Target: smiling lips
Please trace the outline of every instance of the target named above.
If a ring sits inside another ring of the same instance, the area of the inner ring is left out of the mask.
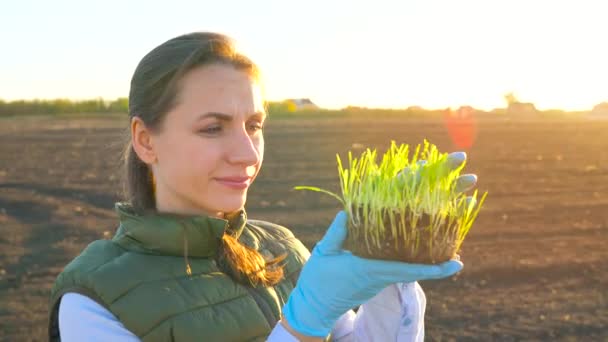
[[[235,189],[245,189],[249,186],[251,182],[251,178],[249,177],[224,177],[222,178],[216,178],[214,179],[223,185],[224,185],[230,188]]]

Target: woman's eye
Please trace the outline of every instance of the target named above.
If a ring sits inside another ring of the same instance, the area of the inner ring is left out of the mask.
[[[249,129],[254,132],[258,131],[263,129],[264,125],[256,122],[249,125]]]
[[[211,125],[213,126],[209,126],[199,131],[202,133],[209,134],[216,134],[220,132],[221,132],[222,128],[220,125]]]

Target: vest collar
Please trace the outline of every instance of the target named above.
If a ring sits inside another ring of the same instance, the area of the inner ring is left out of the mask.
[[[142,214],[136,213],[130,204],[121,202],[114,204],[120,220],[120,225],[113,240],[124,248],[145,253],[165,255],[182,256],[186,255],[194,257],[215,257],[224,233],[228,233],[237,238],[241,235],[247,220],[246,211],[240,210],[226,215],[225,219],[216,218],[203,215],[183,215],[164,213],[152,213]]]

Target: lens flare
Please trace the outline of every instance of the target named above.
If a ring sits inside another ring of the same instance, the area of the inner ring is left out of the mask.
[[[456,110],[452,110],[451,108],[447,108],[444,112],[444,122],[453,144],[460,149],[468,149],[472,147],[475,141],[477,132],[477,125],[474,113],[475,112],[473,108],[469,106],[463,106]]]

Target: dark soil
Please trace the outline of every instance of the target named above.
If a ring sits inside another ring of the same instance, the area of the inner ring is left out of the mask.
[[[475,144],[468,151],[469,161],[465,171],[479,175],[478,189],[490,192],[484,207],[459,252],[465,269],[450,279],[420,282],[427,295],[426,341],[608,341],[608,247],[608,120],[511,118],[479,118]],[[111,236],[118,225],[112,204],[120,198],[120,153],[127,122],[122,117],[58,118],[39,117],[0,119],[0,341],[45,341],[49,291],[60,270],[91,241]],[[266,152],[262,172],[250,191],[247,210],[250,218],[263,219],[289,227],[310,248],[320,239],[340,208],[335,199],[315,193],[291,190],[298,185],[313,185],[339,192],[335,155],[350,150],[359,151],[362,146],[383,149],[388,147],[391,139],[401,143],[416,144],[427,138],[443,151],[455,151],[442,118],[413,118],[362,115],[358,117],[270,117],[266,130]]]
[[[399,261],[422,264],[436,264],[444,262],[456,257],[456,242],[452,239],[446,239],[446,236],[454,236],[440,233],[448,231],[447,224],[434,228],[435,234],[431,233],[431,217],[425,213],[416,222],[414,228],[408,214],[404,219],[406,228],[401,227],[401,213],[395,213],[393,222],[397,222],[396,235],[390,229],[384,235],[380,245],[374,244],[370,234],[362,227],[349,226],[349,234],[346,239],[344,248],[350,251],[355,255],[373,259]],[[387,214],[384,220],[384,227],[392,226]],[[371,231],[378,228],[370,228]],[[439,241],[440,237],[444,241]]]

